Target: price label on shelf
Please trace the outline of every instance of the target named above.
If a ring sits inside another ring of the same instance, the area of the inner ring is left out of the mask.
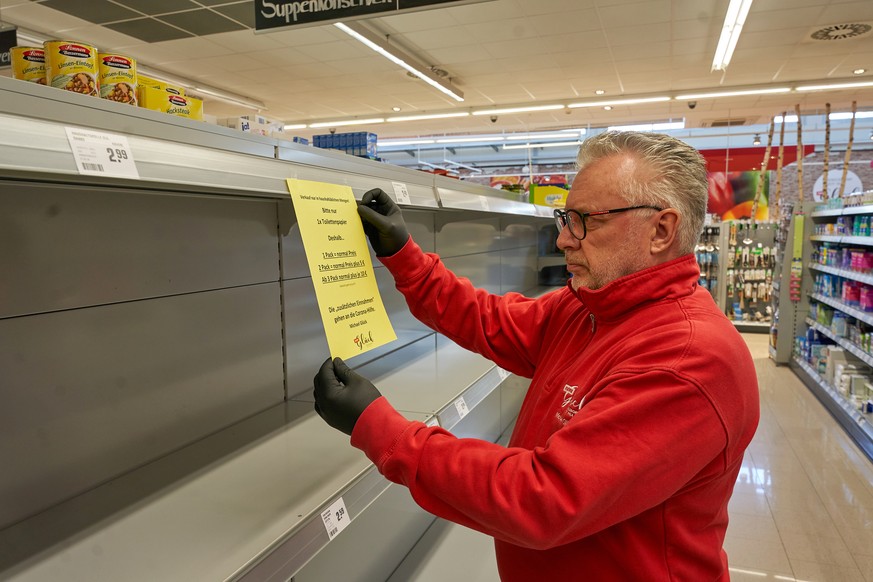
[[[330,540],[332,540],[342,531],[348,526],[351,520],[342,497],[340,497],[326,509],[321,514],[322,519]]]
[[[479,200],[480,204],[482,210],[486,211],[490,211],[490,208],[488,199],[484,196],[479,196]]]
[[[97,175],[139,179],[139,176],[131,149],[126,136],[79,128],[65,127],[66,132],[79,173],[86,175]]]
[[[397,182],[392,182],[393,187],[397,203],[400,204],[407,204],[407,205],[411,203],[410,196],[406,184]]]
[[[454,404],[456,409],[459,414],[460,419],[462,419],[468,415],[469,411],[468,407],[463,397],[456,400]]]
[[[511,373],[501,367],[497,367],[498,375],[501,381],[506,379],[510,374]]]
[[[434,416],[425,422],[426,426],[431,427],[441,427],[440,422],[437,416]]]

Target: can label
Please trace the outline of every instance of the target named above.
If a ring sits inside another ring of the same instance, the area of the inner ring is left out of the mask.
[[[97,51],[95,47],[82,43],[62,41],[49,41],[44,44],[48,85],[53,87],[88,95],[98,96],[98,78]]]
[[[11,48],[12,68],[13,78],[45,85],[46,83],[46,68],[43,48],[31,47],[17,46]]]
[[[98,53],[98,78],[100,97],[114,101],[133,105],[137,105],[137,82],[136,63],[134,59],[122,55],[114,54]]]

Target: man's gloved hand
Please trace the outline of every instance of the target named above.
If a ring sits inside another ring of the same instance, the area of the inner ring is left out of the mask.
[[[377,256],[384,257],[390,256],[396,253],[405,245],[409,238],[409,234],[402,216],[401,210],[393,200],[383,190],[376,188],[365,193],[358,207],[358,212],[362,220],[364,230]]]
[[[339,358],[332,359],[328,358],[322,365],[314,379],[315,410],[323,420],[332,427],[350,435],[359,417],[371,402],[379,398],[381,394],[370,381],[353,371]]]

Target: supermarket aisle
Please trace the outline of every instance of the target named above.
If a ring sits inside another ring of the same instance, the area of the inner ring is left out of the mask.
[[[727,535],[726,545],[734,582],[777,580],[819,582],[873,582],[873,466],[809,391],[788,368],[775,366],[767,356],[767,336],[762,334],[744,334],[756,362],[761,393],[761,422],[738,480],[730,506],[731,523]]]
[[[873,582],[873,466],[815,398],[787,367],[778,367],[768,358],[768,336],[764,334],[744,334],[756,363],[761,394],[761,423],[748,452],[730,504],[731,521],[726,540],[732,582]],[[436,582],[453,578],[475,582],[498,582],[490,538],[439,519],[392,577],[390,581]]]

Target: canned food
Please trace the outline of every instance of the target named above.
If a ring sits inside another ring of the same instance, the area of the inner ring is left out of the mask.
[[[48,84],[54,87],[83,94],[98,96],[98,78],[97,51],[95,47],[83,43],[64,41],[46,41],[44,45],[46,63],[47,79]]]
[[[100,98],[133,105],[137,105],[137,82],[136,63],[134,59],[121,55],[116,54],[98,53],[98,79]]]
[[[45,85],[46,83],[46,68],[43,48],[19,46],[11,47],[11,54],[13,78]]]

